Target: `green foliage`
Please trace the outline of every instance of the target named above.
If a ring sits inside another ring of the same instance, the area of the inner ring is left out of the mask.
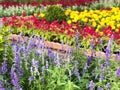
[[[59,24],[60,23],[67,18],[65,17],[67,16],[65,16],[63,8],[59,6],[51,5],[53,6],[49,6],[47,9],[46,13],[45,14],[45,18],[47,21],[51,23],[52,21],[57,20],[58,20]]]
[[[1,28],[0,31],[0,58],[1,56],[0,62],[0,66],[2,61],[3,61],[3,56],[4,58],[3,54],[6,47],[5,48],[5,44],[9,42],[8,38],[10,34],[9,29],[8,27],[3,27],[5,28]]]

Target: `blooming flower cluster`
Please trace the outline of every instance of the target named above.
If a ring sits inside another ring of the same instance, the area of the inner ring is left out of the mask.
[[[87,24],[92,26],[93,27],[94,27],[96,32],[101,31],[101,28],[109,26],[111,26],[112,30],[116,32],[120,31],[118,30],[120,27],[120,22],[119,24],[120,18],[119,19],[120,13],[120,9],[116,7],[111,7],[111,9],[109,10],[88,10],[90,11],[86,10],[85,10],[81,12],[76,11],[72,10],[69,9],[65,11],[65,15],[69,17],[68,23],[73,22],[83,22],[86,26]]]

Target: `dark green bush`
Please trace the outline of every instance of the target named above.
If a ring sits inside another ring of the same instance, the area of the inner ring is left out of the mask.
[[[50,23],[55,20],[58,20],[59,23],[61,23],[63,19],[64,21],[66,17],[66,15],[65,17],[64,10],[63,11],[62,7],[53,5],[49,7],[48,8],[45,14],[45,19]]]

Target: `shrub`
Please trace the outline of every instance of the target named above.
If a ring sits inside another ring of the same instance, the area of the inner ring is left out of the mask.
[[[57,20],[58,20],[59,23],[61,23],[63,19],[64,21],[66,17],[64,13],[64,10],[59,6],[51,5],[53,6],[48,7],[48,8],[45,15],[45,19],[49,22],[51,23],[52,21]]]

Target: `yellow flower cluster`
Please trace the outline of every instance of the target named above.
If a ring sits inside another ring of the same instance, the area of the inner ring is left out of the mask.
[[[86,10],[82,11],[83,12],[73,11],[69,9],[65,11],[65,15],[69,17],[68,22],[67,20],[68,24],[69,24],[73,22],[82,22],[86,25],[87,24],[92,25],[95,29],[96,27],[96,32],[97,32],[103,27],[110,26],[113,28],[111,29],[117,32],[118,30],[119,27],[120,29],[120,12],[119,8],[115,7],[111,7],[111,10],[88,10],[90,11]]]
[[[40,13],[38,16],[35,12],[34,15],[36,17],[42,18],[46,15],[44,13]]]

